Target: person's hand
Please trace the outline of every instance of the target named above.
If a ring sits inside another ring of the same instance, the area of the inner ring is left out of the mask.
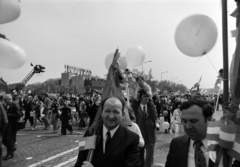
[[[80,167],[94,167],[90,162],[86,161],[84,161],[82,166]]]

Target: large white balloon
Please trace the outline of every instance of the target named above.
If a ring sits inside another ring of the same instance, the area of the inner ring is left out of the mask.
[[[216,42],[217,38],[217,29],[216,25],[213,20],[209,17],[204,15],[193,15],[184,19],[178,26],[175,33],[175,42],[179,50],[184,54],[191,57],[197,57],[202,56],[209,52],[212,49]]]
[[[124,70],[127,69],[127,64],[126,57],[119,57],[117,61],[119,65],[120,69]]]
[[[26,55],[25,51],[22,48],[15,44],[7,40],[0,38],[0,67],[1,67],[9,69],[15,69],[19,68],[25,63],[26,59]]]
[[[138,46],[134,46],[136,47],[133,47],[129,49],[128,50],[126,54],[126,58],[128,66],[134,67],[138,67],[138,66],[142,65],[142,64],[144,61],[145,57],[145,53],[142,47]]]
[[[107,70],[108,70],[112,63],[114,55],[114,53],[110,53],[106,56],[105,61],[105,66]]]
[[[2,24],[10,22],[15,20],[20,16],[21,10],[18,0],[0,0],[0,24]]]

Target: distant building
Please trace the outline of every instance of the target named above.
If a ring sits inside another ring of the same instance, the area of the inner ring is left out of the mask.
[[[87,86],[91,87],[90,88],[98,90],[101,93],[105,85],[106,81],[100,78],[93,77],[91,76],[92,72],[89,70],[84,69],[67,65],[65,65],[65,72],[61,74],[61,85],[64,86],[72,86],[73,90],[73,93],[84,93]]]

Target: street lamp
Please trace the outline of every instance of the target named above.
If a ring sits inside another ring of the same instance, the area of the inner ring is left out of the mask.
[[[173,79],[177,79],[177,77],[173,77],[175,78],[171,78],[171,83]]]
[[[143,65],[144,63],[153,62],[151,60],[149,61],[143,62],[142,65],[142,74],[143,72]]]
[[[163,72],[161,72],[161,82],[162,80],[162,74],[167,73],[169,72],[167,71]]]

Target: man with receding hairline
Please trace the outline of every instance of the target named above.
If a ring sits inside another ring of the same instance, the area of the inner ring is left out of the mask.
[[[119,97],[110,97],[105,99],[101,102],[100,107],[102,108],[102,112],[101,116],[102,120],[102,124],[99,129],[96,133],[97,134],[96,147],[93,156],[92,162],[85,161],[88,154],[88,150],[79,151],[78,158],[75,167],[139,167],[140,165],[138,145],[139,143],[139,136],[133,132],[124,127],[120,124],[122,117],[123,119],[125,102],[123,98]],[[84,136],[89,136],[89,132],[88,130]]]
[[[208,121],[211,121],[213,112],[213,109],[209,102],[206,101],[199,98],[193,98],[188,101],[181,103],[180,109],[182,113],[181,117],[181,121],[187,135],[177,137],[172,140],[170,144],[169,152],[167,156],[167,160],[165,166],[166,167],[215,167],[215,159],[216,155],[210,154],[207,149],[207,141],[206,137],[207,133]],[[233,167],[239,167],[239,162],[234,162]],[[223,163],[219,163],[219,167],[223,167]]]

